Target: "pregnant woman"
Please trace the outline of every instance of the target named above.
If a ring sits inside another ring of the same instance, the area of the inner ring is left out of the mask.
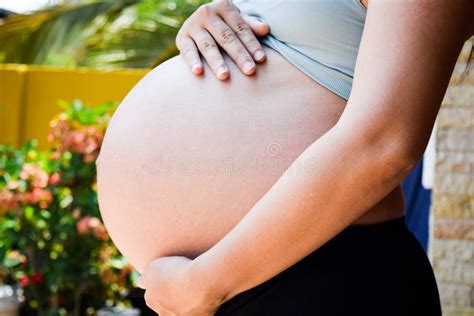
[[[176,40],[182,55],[171,59],[153,70],[134,87],[116,111],[110,123],[97,164],[99,201],[104,222],[118,248],[142,275],[138,284],[144,288],[147,304],[162,316],[175,315],[441,315],[440,304],[434,275],[427,257],[404,223],[404,202],[400,184],[419,159],[426,146],[458,55],[464,42],[473,33],[474,3],[470,0],[443,1],[439,0],[393,1],[369,0],[302,0],[296,1],[245,0],[214,2],[201,6],[184,24]],[[252,32],[261,36],[259,44]]]

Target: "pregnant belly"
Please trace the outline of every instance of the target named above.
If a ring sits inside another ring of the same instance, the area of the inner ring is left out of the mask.
[[[171,255],[183,255],[193,258],[210,248],[238,223],[241,219],[268,190],[287,168],[307,147],[335,124],[345,105],[345,101],[307,77],[276,53],[267,49],[268,61],[259,67],[254,77],[243,76],[228,60],[232,77],[226,82],[218,81],[207,68],[204,76],[193,76],[179,56],[169,60],[152,71],[136,85],[120,105],[111,119],[97,163],[99,202],[102,217],[110,235],[118,248],[138,271],[142,271],[153,258]]]

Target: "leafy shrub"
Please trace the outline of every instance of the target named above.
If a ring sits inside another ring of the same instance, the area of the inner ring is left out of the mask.
[[[116,106],[110,102],[94,108],[86,107],[78,99],[70,103],[62,101],[59,105],[65,110],[51,120],[48,140],[51,146],[47,151],[40,151],[35,140],[29,142],[19,149],[8,146],[0,146],[0,282],[14,284],[21,288],[28,308],[40,315],[73,313],[77,315],[83,314],[85,306],[90,310],[103,306],[106,301],[118,303],[123,300],[124,295],[131,286],[136,273],[113,245],[101,221],[97,201],[95,160],[98,155],[111,110]]]

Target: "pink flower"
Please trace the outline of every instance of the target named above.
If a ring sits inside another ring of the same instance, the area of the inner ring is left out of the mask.
[[[47,206],[52,200],[52,195],[50,191],[44,189],[38,188],[34,188],[32,192],[31,193],[31,202],[36,203],[41,202],[45,202]]]
[[[79,146],[86,140],[86,135],[80,131],[74,131],[69,135],[71,135],[71,139],[74,145]]]
[[[84,161],[87,163],[91,163],[95,161],[99,153],[98,151],[91,154],[88,154],[84,155]]]
[[[34,187],[43,188],[47,186],[49,177],[47,173],[43,170],[41,168],[38,164],[32,163],[28,163],[24,164],[22,169],[20,173],[20,178],[24,180],[29,180]]]
[[[84,162],[89,163],[94,162],[98,155],[98,152],[102,143],[104,135],[104,128],[103,123],[98,122],[98,126],[82,125],[78,121],[67,119],[69,118],[63,112],[50,122],[50,133],[48,136],[48,140],[56,147],[59,153],[68,152],[76,153],[84,155]],[[60,156],[55,152],[52,159],[56,159]]]
[[[91,229],[96,229],[94,228],[100,227],[101,223],[101,221],[96,217],[90,217],[89,220],[88,224]]]
[[[54,151],[51,155],[51,159],[54,160],[58,160],[60,158],[61,154],[61,152],[56,150],[57,151]]]
[[[78,219],[80,217],[81,213],[80,209],[78,208],[77,208],[73,210],[72,213],[73,218]]]
[[[89,227],[88,220],[89,222],[89,217],[86,216],[78,221],[76,225],[76,228],[79,234],[83,235],[88,233],[89,231]]]
[[[95,238],[101,239],[105,238],[108,236],[105,228],[101,221],[96,217],[90,216],[86,216],[81,219],[77,222],[76,228],[79,234],[84,235],[90,233],[94,234]]]
[[[16,195],[11,191],[7,188],[3,188],[0,192],[0,216],[3,212],[16,209],[19,207],[19,202]]]
[[[57,142],[59,140],[70,130],[70,122],[67,121],[67,115],[64,112],[57,116],[57,117],[50,122],[50,128],[51,126],[50,132],[48,136],[48,141],[51,143]]]
[[[60,174],[56,172],[52,174],[51,175],[49,179],[49,184],[51,185],[55,185],[59,183],[61,179]]]
[[[30,192],[22,192],[18,193],[18,199],[21,203],[26,204],[34,204],[39,203],[39,207],[45,208],[49,205],[53,198],[51,192],[45,189],[39,188],[32,188],[34,189]]]

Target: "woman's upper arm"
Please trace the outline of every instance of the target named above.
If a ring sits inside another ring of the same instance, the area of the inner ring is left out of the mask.
[[[419,159],[425,148],[458,55],[469,32],[471,22],[474,17],[474,0],[443,1],[439,0],[417,0],[399,1],[371,0],[370,3],[355,69],[352,92],[347,105],[337,125],[351,135],[357,134],[370,144],[375,144],[384,151],[389,151],[412,163]]]

